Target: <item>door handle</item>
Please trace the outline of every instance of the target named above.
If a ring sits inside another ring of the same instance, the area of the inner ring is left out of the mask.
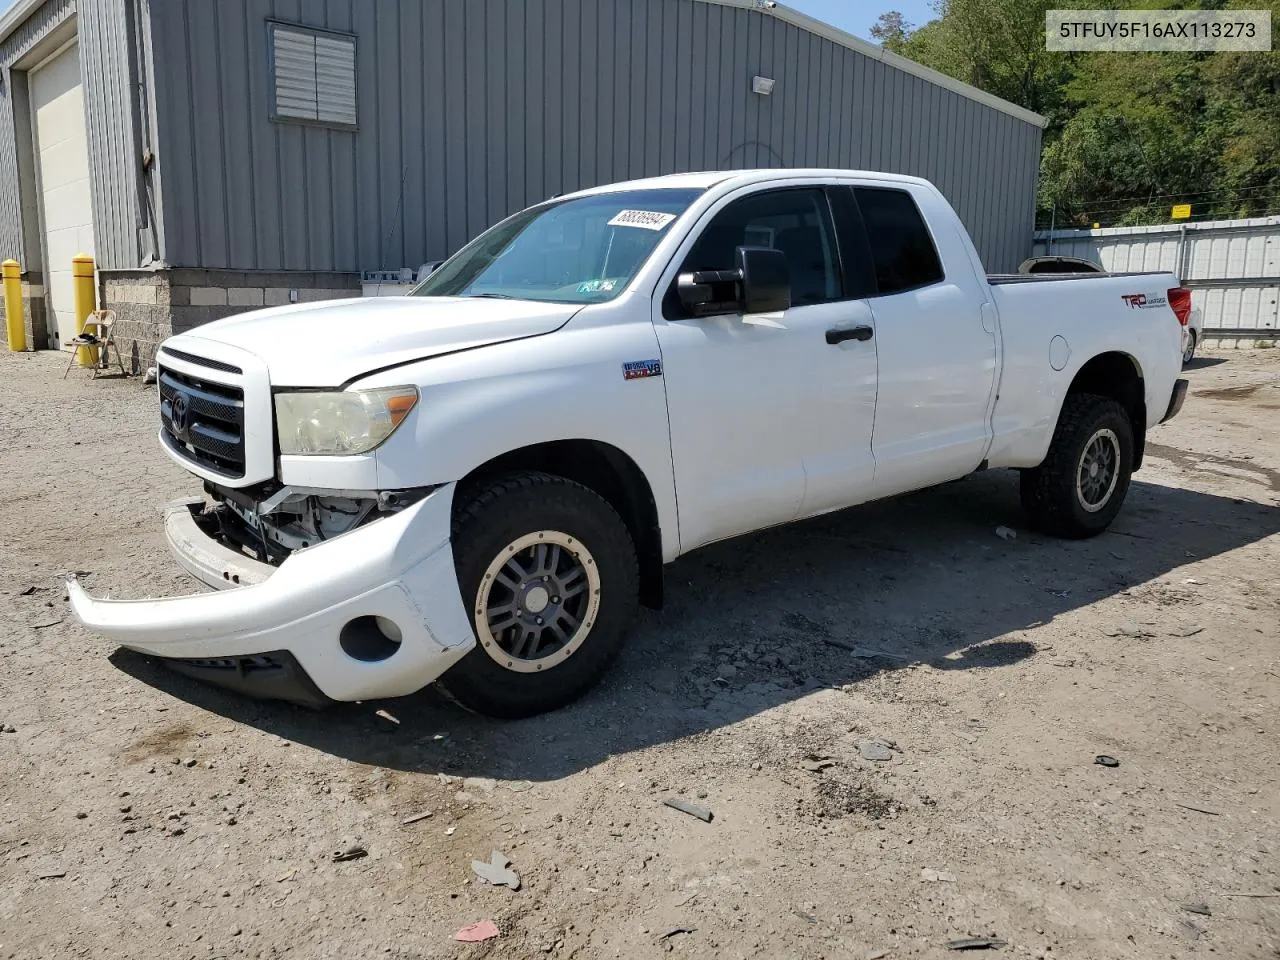
[[[825,335],[827,344],[835,345],[848,340],[866,341],[872,339],[874,331],[872,327],[865,325],[861,325],[850,328],[835,328],[827,330]]]

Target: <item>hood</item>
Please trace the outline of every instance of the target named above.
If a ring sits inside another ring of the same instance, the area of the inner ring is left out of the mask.
[[[273,387],[337,387],[374,371],[461,350],[553,332],[565,324],[582,305],[494,299],[403,297],[375,297],[290,305],[245,313],[201,326],[170,341],[174,348],[200,354],[200,341],[220,343],[253,353],[266,362]]]

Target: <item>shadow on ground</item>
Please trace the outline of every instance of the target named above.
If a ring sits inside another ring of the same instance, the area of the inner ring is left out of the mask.
[[[429,691],[390,702],[341,705],[319,714],[283,704],[257,702],[176,675],[150,659],[119,650],[113,660],[120,669],[191,704],[337,756],[393,769],[540,781],[560,778],[608,758],[731,724],[821,688],[840,687],[921,661],[948,670],[988,671],[1033,657],[1036,646],[1016,633],[1168,573],[1185,564],[1243,547],[1280,532],[1280,508],[1136,481],[1113,530],[1093,540],[1064,543],[1021,529],[1015,474],[992,472],[923,492],[853,509],[705,548],[667,567],[667,608],[645,616],[602,685],[577,704],[552,714],[520,722],[496,722],[466,714]],[[1171,626],[1192,615],[1176,593],[1194,589],[1163,584],[1148,586],[1166,606]],[[393,733],[380,733],[374,710],[387,708],[402,722]],[[1005,541],[994,533],[1000,524],[1019,528],[1017,540]],[[1139,642],[1123,638],[1098,638],[1106,643]]]
[[[1209,368],[1224,363],[1228,362],[1227,358],[1219,357],[1197,356],[1183,366],[1184,371],[1191,371]]]

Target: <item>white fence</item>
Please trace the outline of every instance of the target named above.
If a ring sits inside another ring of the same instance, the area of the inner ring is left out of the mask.
[[[1280,216],[1250,219],[1088,230],[1037,231],[1034,236],[1034,255],[1078,256],[1098,263],[1109,272],[1171,270],[1193,293],[1193,306],[1201,310],[1205,339],[1277,339],[1280,321]]]

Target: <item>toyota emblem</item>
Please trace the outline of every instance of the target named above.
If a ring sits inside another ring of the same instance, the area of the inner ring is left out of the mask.
[[[183,392],[176,392],[171,403],[171,422],[175,433],[180,439],[185,439],[187,432],[190,401],[189,395]]]

